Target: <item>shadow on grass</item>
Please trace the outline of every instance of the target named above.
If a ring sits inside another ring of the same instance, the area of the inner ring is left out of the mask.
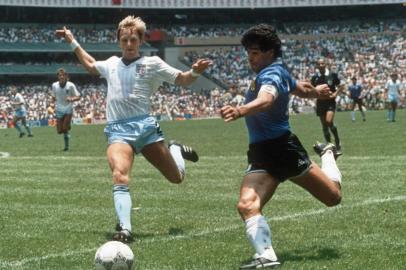
[[[133,239],[144,239],[155,238],[161,236],[181,236],[185,234],[183,229],[179,228],[169,228],[168,233],[157,234],[147,233],[134,233],[133,235]],[[115,232],[106,232],[105,235],[106,240],[111,241]]]
[[[335,260],[340,258],[340,255],[337,249],[322,247],[310,247],[306,249],[297,249],[290,251],[279,253],[278,252],[278,257],[282,262],[285,261],[312,261],[310,260],[317,261],[322,261]]]

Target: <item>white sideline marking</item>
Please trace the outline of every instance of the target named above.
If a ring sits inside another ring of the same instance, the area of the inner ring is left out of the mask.
[[[44,160],[46,161],[51,160],[107,160],[106,156],[48,156],[17,156],[12,157],[13,159],[30,160]],[[342,160],[377,160],[388,159],[392,160],[397,159],[402,159],[400,160],[406,159],[406,155],[396,155],[398,156],[390,155],[384,156],[346,156],[339,159]],[[234,155],[232,156],[203,156],[199,158],[202,160],[223,160],[238,159],[242,159],[245,161],[247,155]],[[10,154],[6,152],[0,152],[0,159],[2,154],[6,154],[9,158]],[[310,155],[310,158],[313,159],[318,156],[314,155]]]
[[[6,152],[0,152],[0,158],[6,158],[10,157],[10,153]]]
[[[346,206],[347,205],[341,205],[336,207],[328,208],[324,208],[316,210],[312,210],[278,217],[270,218],[271,221],[282,221],[292,219],[299,218],[321,214],[328,212],[336,211],[337,209],[348,208],[352,208],[374,204],[378,204],[388,202],[398,201],[402,201],[406,200],[406,196],[395,196],[397,197],[392,197],[376,199],[369,199],[361,202]],[[4,267],[7,269],[15,267],[20,267],[26,264],[30,263],[37,262],[49,259],[61,257],[65,257],[87,253],[91,252],[95,252],[97,248],[89,248],[81,250],[50,254],[45,256],[26,258],[21,260],[13,261],[4,261],[0,262],[0,267]],[[213,230],[204,230],[198,233],[191,235],[169,236],[158,238],[153,238],[145,241],[147,242],[164,241],[187,239],[201,236],[209,234],[230,231],[239,229],[243,226],[241,225],[242,224],[220,228],[217,228]]]

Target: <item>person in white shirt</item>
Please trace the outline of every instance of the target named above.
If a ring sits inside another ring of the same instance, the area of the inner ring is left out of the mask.
[[[25,136],[25,132],[22,130],[21,125],[22,124],[26,130],[28,134],[28,137],[33,137],[32,131],[30,126],[27,123],[27,111],[25,107],[25,100],[23,96],[19,93],[17,92],[17,88],[14,86],[12,86],[11,91],[11,103],[15,110],[14,117],[13,119],[15,127],[19,133],[19,137],[21,138]]]
[[[69,144],[70,136],[69,132],[71,128],[71,124],[73,112],[73,102],[80,100],[80,94],[77,89],[74,83],[68,81],[68,74],[63,68],[59,68],[57,72],[58,81],[52,84],[52,95],[56,103],[57,133],[64,135],[64,147],[63,151],[69,151]]]
[[[132,204],[128,186],[130,179],[130,174],[135,154],[142,153],[144,157],[164,175],[170,182],[178,184],[183,181],[185,173],[185,159],[195,162],[198,160],[198,155],[192,148],[173,142],[169,142],[169,148],[164,143],[164,137],[157,121],[150,114],[151,107],[150,100],[151,96],[163,82],[184,86],[190,85],[211,65],[211,61],[206,59],[200,59],[195,62],[190,70],[183,72],[170,66],[157,56],[141,56],[140,47],[145,38],[146,26],[140,17],[128,16],[119,23],[117,31],[117,37],[122,53],[121,57],[113,56],[104,61],[97,61],[82,48],[74,38],[71,31],[65,27],[56,31],[56,35],[65,39],[72,49],[81,63],[90,74],[101,76],[107,80],[108,87],[107,100],[107,124],[105,131],[108,141],[107,158],[112,171],[114,204],[119,222],[116,227],[117,232],[113,236],[113,240],[127,242],[132,240],[131,214]]]
[[[387,81],[386,85],[385,86],[385,98],[388,104],[388,108],[387,121],[390,122],[395,122],[396,111],[401,95],[401,84],[399,79],[398,81],[398,77],[397,73],[392,73],[391,75],[391,79]]]

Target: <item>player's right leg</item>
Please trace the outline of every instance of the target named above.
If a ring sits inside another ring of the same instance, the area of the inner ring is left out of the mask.
[[[14,126],[18,132],[19,133],[19,137],[22,138],[25,134],[22,129],[21,127],[20,120],[21,122],[21,117],[20,117],[16,115],[15,115],[13,119],[14,125]]]
[[[131,214],[132,204],[130,193],[128,185],[129,185],[130,175],[134,157],[134,153],[133,149],[129,144],[116,142],[109,145],[107,152],[107,156],[110,168],[111,168],[113,181],[113,195],[116,214],[119,221],[119,225],[118,227],[119,231],[114,234],[113,239],[118,241],[127,242],[132,240]]]
[[[264,171],[250,171],[248,170],[241,185],[240,192],[240,198],[237,207],[240,215],[245,223],[246,234],[251,244],[254,248],[256,253],[251,261],[244,263],[240,266],[240,269],[254,269],[275,267],[280,265],[272,245],[271,236],[271,231],[262,213],[262,209],[266,203],[270,200],[276,189],[279,184],[279,182],[270,175]]]
[[[22,123],[28,133],[28,137],[33,137],[31,127],[27,124],[26,117],[23,117],[22,119]]]
[[[351,118],[352,122],[355,122],[356,121],[355,114],[355,105],[356,101],[354,100],[353,100],[351,106]]]
[[[69,150],[70,136],[69,131],[71,128],[72,114],[65,114],[62,119],[61,122],[61,133],[65,134],[64,135],[64,151],[68,151]]]

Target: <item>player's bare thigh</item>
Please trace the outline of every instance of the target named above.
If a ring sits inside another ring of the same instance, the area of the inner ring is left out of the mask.
[[[165,176],[170,182],[175,183],[179,183],[182,181],[182,177],[176,164],[168,148],[163,141],[159,141],[151,144],[146,145],[141,151],[145,158]]]
[[[133,163],[134,157],[134,152],[131,146],[127,144],[123,143],[113,143],[108,146],[107,150],[107,154],[108,162],[112,172],[113,176],[113,182],[116,184],[128,184]]]
[[[239,201],[237,207],[242,218],[245,220],[253,216],[260,214],[264,206],[272,197],[274,193],[280,182],[273,177],[269,174],[265,172],[260,172],[256,173],[250,173],[244,176],[240,189],[240,196]]]
[[[320,201],[328,206],[333,206],[338,204],[341,200],[341,190],[340,185],[336,182],[332,181],[320,168],[317,164],[313,162],[309,171],[302,175],[291,179],[291,181],[305,189],[309,192],[316,198]]]

